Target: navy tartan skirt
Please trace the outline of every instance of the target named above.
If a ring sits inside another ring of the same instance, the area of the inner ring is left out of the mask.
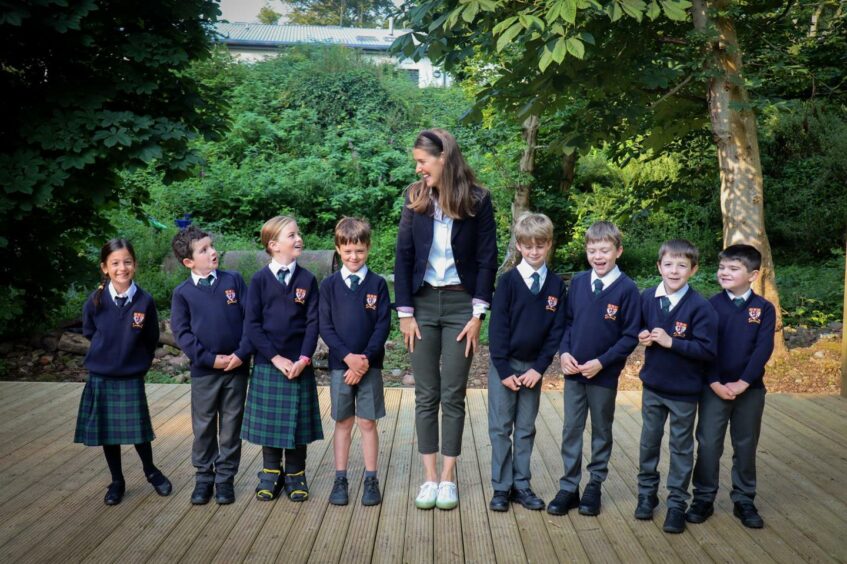
[[[143,378],[109,378],[94,374],[90,374],[83,391],[78,413],[74,442],[92,446],[119,444],[137,444],[152,441],[155,437],[148,407]]]
[[[313,369],[308,365],[297,379],[289,380],[271,364],[255,364],[253,370],[248,391],[242,428],[242,438],[252,443],[263,446],[287,449],[291,449],[298,445],[304,445],[324,438],[316,384]]]

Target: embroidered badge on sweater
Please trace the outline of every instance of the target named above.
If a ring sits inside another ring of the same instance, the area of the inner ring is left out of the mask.
[[[305,304],[306,294],[307,296],[307,290],[303,288],[295,288],[295,302],[301,304]]]
[[[748,323],[761,324],[761,308],[757,308],[749,307],[748,310]]]
[[[368,309],[376,310],[377,302],[377,298],[378,298],[377,294],[366,294],[366,302],[365,306],[367,310]]]
[[[132,327],[139,329],[143,328],[143,324],[145,317],[145,312],[133,312],[133,320]]]
[[[604,319],[609,320],[616,320],[616,316],[619,310],[619,306],[614,304],[607,304],[606,313]]]
[[[227,299],[227,303],[228,305],[237,304],[238,302],[236,291],[233,289],[229,289],[225,290],[225,295]]]
[[[558,302],[558,298],[554,296],[548,296],[546,310],[553,312],[557,311]]]
[[[687,329],[687,324],[679,321],[675,321],[673,337],[680,337],[680,338],[684,337]]]

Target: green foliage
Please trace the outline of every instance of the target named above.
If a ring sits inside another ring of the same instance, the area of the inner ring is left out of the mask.
[[[812,265],[788,265],[777,268],[777,276],[785,322],[790,325],[799,325],[822,326],[834,321],[841,321],[843,312],[844,253],[840,250],[827,260],[822,260]]]
[[[390,0],[289,0],[285,2],[294,9],[288,15],[288,19],[292,24],[313,25],[326,25],[364,27],[381,27],[385,20],[394,9],[394,3]]]
[[[119,170],[149,166],[169,180],[183,176],[199,163],[199,154],[188,145],[200,135],[212,136],[223,124],[217,97],[202,98],[204,83],[185,73],[191,61],[209,56],[210,27],[219,13],[217,3],[210,0],[156,0],[147,3],[57,2],[51,0],[7,1],[0,10],[0,63],[8,109],[0,125],[0,174],[4,188],[0,196],[0,292],[5,319],[0,319],[0,334],[22,329],[42,320],[46,306],[57,301],[71,281],[85,278],[88,265],[84,249],[99,245],[110,231],[106,216],[119,208],[138,211],[147,200],[147,191],[121,186]],[[27,311],[20,324],[10,324],[6,312]]]
[[[276,25],[281,17],[282,14],[274,10],[267,4],[262,7],[257,15],[257,18],[260,23],[268,25]]]

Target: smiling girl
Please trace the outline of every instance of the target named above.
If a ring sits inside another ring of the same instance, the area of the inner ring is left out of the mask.
[[[125,491],[120,444],[133,444],[141,459],[145,476],[159,495],[166,496],[172,492],[171,483],[153,463],[151,440],[155,438],[149,412],[144,385],[144,378],[151,365],[159,336],[157,312],[152,297],[132,281],[137,267],[133,246],[125,239],[112,239],[100,251],[100,266],[103,276],[102,283],[86,302],[83,309],[83,335],[92,342],[84,363],[90,373],[81,398],[74,441],[89,446],[102,446],[112,478],[104,500],[107,505],[116,505],[121,502]]]

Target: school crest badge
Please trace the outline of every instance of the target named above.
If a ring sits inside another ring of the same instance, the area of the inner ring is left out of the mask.
[[[609,320],[616,320],[616,316],[619,310],[619,306],[614,304],[607,304],[606,313],[604,319]]]
[[[673,337],[678,337],[683,338],[686,336],[687,324],[679,321],[676,321],[674,325],[674,330]]]
[[[305,304],[306,294],[307,296],[307,290],[303,288],[295,288],[295,302],[301,304]]]
[[[761,308],[756,308],[750,307],[752,308],[748,308],[748,323],[761,324]]]
[[[378,298],[377,294],[366,294],[366,301],[365,305],[366,309],[370,309],[375,310],[377,305],[377,298]]]
[[[139,329],[143,328],[143,324],[145,317],[145,312],[133,312],[133,318],[132,327]]]
[[[557,311],[558,302],[558,298],[554,296],[548,296],[546,310],[553,312]]]
[[[237,304],[238,302],[236,291],[233,289],[227,289],[226,291],[225,289],[225,294],[227,301],[227,305]]]

